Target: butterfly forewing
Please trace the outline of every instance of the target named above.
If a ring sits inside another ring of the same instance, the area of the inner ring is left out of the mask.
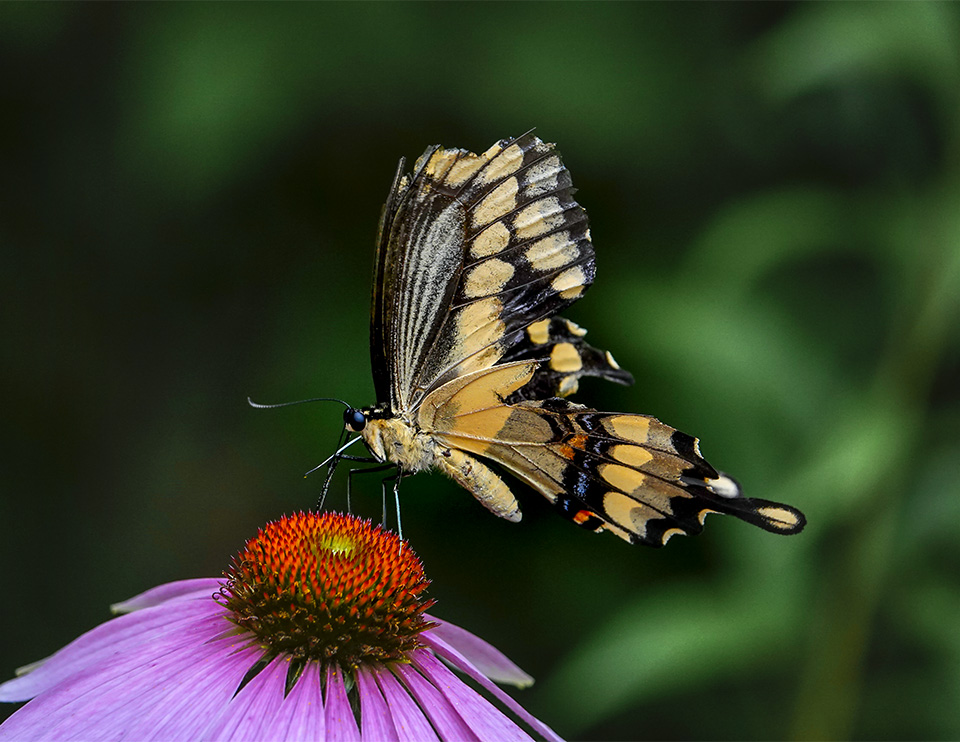
[[[585,211],[573,201],[570,176],[553,147],[528,134],[515,140],[503,140],[480,155],[457,149],[429,148],[419,160],[410,179],[398,174],[382,219],[371,333],[373,366],[383,369],[377,391],[394,411],[415,409],[426,393],[453,378],[497,363],[530,324],[550,317],[577,299],[594,279],[594,264]]]

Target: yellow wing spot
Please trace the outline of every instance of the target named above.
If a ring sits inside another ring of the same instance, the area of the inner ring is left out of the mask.
[[[516,178],[511,177],[504,181],[487,195],[473,214],[472,223],[474,227],[480,227],[496,220],[515,208],[518,189],[518,183]]]
[[[662,543],[665,544],[669,541],[669,539],[675,535],[687,535],[685,531],[679,528],[670,528],[665,531],[663,535],[663,539]]]
[[[432,179],[438,181],[442,180],[446,174],[457,160],[461,154],[459,150],[440,150],[434,153],[430,158],[424,170],[425,174]]]
[[[770,525],[781,530],[790,530],[797,527],[799,520],[794,512],[785,509],[769,506],[758,508],[757,513],[768,519]]]
[[[603,510],[605,517],[625,529],[642,537],[645,535],[646,521],[652,517],[656,517],[656,512],[621,493],[612,491],[605,493],[603,501]]]
[[[497,181],[514,173],[518,170],[522,163],[523,159],[523,151],[519,145],[515,144],[509,147],[491,161],[482,174],[479,179],[482,183],[487,184]]]
[[[698,518],[701,525],[704,525],[706,516],[710,514],[715,514],[719,512],[714,510],[707,508],[698,513]]]
[[[580,251],[576,243],[572,242],[567,231],[562,231],[547,236],[530,245],[525,252],[525,257],[534,270],[545,272],[559,268],[576,260],[580,256]]]
[[[481,158],[488,162],[496,156],[502,149],[502,148],[499,142],[493,145],[486,150],[481,156]]]
[[[486,160],[472,153],[465,153],[452,166],[446,176],[445,180],[447,184],[453,187],[459,187],[464,183],[486,164]]]
[[[466,358],[458,367],[458,373],[463,374],[482,368],[495,362],[503,354],[498,342],[503,336],[505,325],[501,317],[503,305],[495,296],[475,301],[463,307],[457,315],[457,329],[453,346],[449,354],[449,358]]]
[[[527,327],[527,333],[531,342],[538,345],[546,344],[549,340],[549,332],[550,318],[538,321],[532,324]]]
[[[575,346],[570,343],[558,343],[553,347],[550,357],[550,366],[553,370],[564,373],[568,373],[578,371],[582,368],[582,360],[580,355]]]
[[[587,330],[583,328],[575,323],[569,320],[564,320],[566,324],[568,331],[573,335],[578,337],[582,337],[587,334]]]
[[[579,387],[578,377],[571,375],[563,378],[560,383],[558,390],[558,395],[561,397],[567,397],[577,392]]]
[[[638,446],[619,444],[612,447],[610,451],[611,456],[618,461],[628,466],[636,468],[642,467],[653,459],[653,454],[647,450]]]
[[[621,368],[612,355],[609,351],[605,351],[605,358],[609,366],[617,370]]]
[[[558,156],[554,155],[535,164],[528,170],[525,177],[526,182],[525,195],[536,196],[558,189],[558,174],[563,170]]]
[[[565,221],[563,213],[563,207],[555,196],[533,202],[519,211],[514,221],[514,226],[518,239],[524,240],[536,237],[564,225]]]
[[[475,258],[480,258],[489,256],[500,252],[509,244],[510,234],[506,226],[501,222],[495,222],[480,233],[473,240],[470,252],[471,256]]]
[[[488,259],[478,264],[468,272],[464,289],[464,295],[468,298],[473,298],[492,295],[500,292],[515,273],[515,268],[507,262],[497,259]]]
[[[644,485],[646,479],[645,475],[630,468],[616,464],[603,464],[599,470],[602,478],[611,486],[627,494],[633,493]]]
[[[564,271],[554,278],[551,284],[551,288],[559,293],[562,298],[567,299],[571,299],[578,296],[582,293],[586,279],[586,275],[581,266],[575,266]]]
[[[604,427],[614,436],[628,441],[642,444],[647,441],[650,424],[650,418],[633,415],[620,415],[607,418],[603,422]]]

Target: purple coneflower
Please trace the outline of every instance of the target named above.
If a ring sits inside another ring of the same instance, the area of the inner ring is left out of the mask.
[[[0,685],[0,701],[30,701],[0,725],[0,739],[224,740],[530,740],[514,718],[545,739],[559,739],[553,731],[525,711],[491,681],[527,686],[533,680],[490,645],[465,630],[424,613],[434,602],[422,597],[428,584],[418,557],[394,534],[349,515],[301,513],[266,525],[242,550],[222,579],[194,579],[161,585],[113,608],[122,615],[94,628],[49,658],[24,669],[21,676]],[[497,704],[463,681],[448,665],[464,673],[490,694]]]

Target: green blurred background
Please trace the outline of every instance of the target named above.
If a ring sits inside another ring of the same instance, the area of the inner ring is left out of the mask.
[[[340,428],[340,408],[321,404],[265,412],[249,409],[245,397],[271,402],[326,394],[372,404],[367,342],[369,284],[378,215],[400,155],[414,158],[433,142],[477,150],[531,128],[560,147],[591,221],[598,259],[598,281],[569,314],[639,379],[632,389],[585,381],[579,399],[598,408],[649,413],[701,438],[708,459],[738,477],[750,494],[796,504],[810,519],[804,535],[783,539],[715,515],[703,536],[653,551],[577,530],[526,491],[522,524],[500,522],[440,475],[421,475],[402,486],[404,530],[434,580],[435,613],[487,637],[538,679],[519,699],[566,737],[582,739],[940,739],[960,737],[960,8],[946,4],[60,4],[0,4],[0,190],[3,409],[0,676],[48,654],[108,617],[107,606],[163,581],[216,574],[261,522],[313,504],[321,479],[300,474],[330,454]],[[379,519],[380,485],[367,480],[355,492],[355,512]]]

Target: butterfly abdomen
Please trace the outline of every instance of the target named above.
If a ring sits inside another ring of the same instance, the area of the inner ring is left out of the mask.
[[[509,488],[495,472],[477,459],[457,449],[441,448],[435,460],[436,467],[472,494],[491,512],[512,522],[516,522],[522,519],[519,504]]]

